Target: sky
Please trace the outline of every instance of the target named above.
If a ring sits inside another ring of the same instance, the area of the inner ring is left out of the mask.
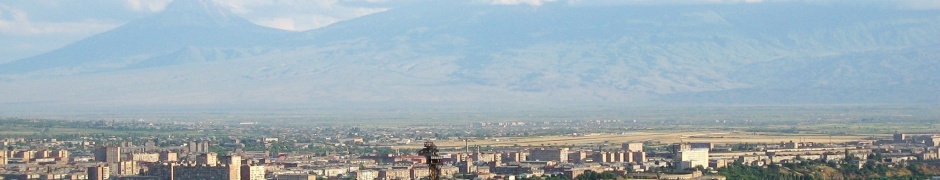
[[[160,12],[171,0],[0,0],[0,63],[3,63],[40,54],[63,46],[86,37],[112,29],[128,22]],[[309,30],[329,25],[333,23],[383,11],[396,7],[428,0],[212,0],[228,7],[235,13],[257,24],[280,29],[295,31]],[[631,3],[650,4],[750,3],[755,3],[780,1],[841,2],[837,0],[470,0],[479,3],[499,5],[520,5],[539,6],[548,3],[564,3],[574,5],[605,5]],[[842,2],[887,4],[914,9],[923,9],[940,8],[940,0],[847,0]]]

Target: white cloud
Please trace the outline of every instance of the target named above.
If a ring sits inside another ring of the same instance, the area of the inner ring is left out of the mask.
[[[475,0],[472,2],[497,5],[521,5],[540,6],[548,3],[561,2],[571,5],[580,6],[596,6],[619,5],[626,5],[643,4],[650,5],[673,4],[725,4],[748,3],[775,2],[794,1],[829,1],[827,0]]]
[[[254,22],[260,25],[274,28],[286,30],[297,31],[298,29],[294,19],[289,18],[281,18],[259,19]]]
[[[387,10],[389,8],[375,7],[363,7],[344,5],[346,1],[334,0],[282,0],[278,1],[262,0],[215,0],[219,3],[232,8],[232,12],[260,25],[281,29],[296,31],[308,30],[326,26],[336,22]],[[388,3],[388,0],[353,0],[352,2],[381,3]]]
[[[87,35],[108,30],[120,25],[120,23],[98,20],[89,19],[87,20],[67,22],[37,22],[31,21],[26,11],[11,8],[6,6],[0,5],[0,34],[9,35],[23,35],[27,36],[49,34],[64,34]]]
[[[553,2],[557,1],[555,0],[491,0],[489,4],[502,5],[525,5],[536,6],[540,6],[546,3]]]
[[[584,6],[613,5],[641,4],[650,5],[667,5],[684,4],[688,5],[701,4],[730,4],[753,3],[778,2],[798,2],[814,4],[827,4],[850,5],[857,5],[879,7],[895,7],[899,8],[923,10],[928,9],[940,9],[940,0],[852,0],[848,1],[844,0],[562,0],[571,5]]]
[[[125,5],[130,9],[135,11],[150,12],[158,12],[163,10],[172,0],[126,0]]]
[[[71,34],[85,36],[109,30],[134,19],[163,11],[172,0],[85,0],[76,2],[64,1],[0,2],[0,34],[7,35]],[[236,14],[260,25],[287,30],[300,31],[318,28],[337,22],[387,10],[389,6],[415,0],[239,0],[211,0],[230,8]],[[39,16],[30,18],[29,14]]]
[[[940,9],[940,0],[899,0],[898,3],[900,3],[901,7],[904,8],[920,10],[925,10]]]
[[[774,2],[793,1],[812,1],[810,0],[567,0],[568,4],[575,5],[611,5],[634,4],[726,4],[749,3]]]

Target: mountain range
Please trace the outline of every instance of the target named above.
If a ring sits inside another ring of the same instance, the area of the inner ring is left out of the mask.
[[[937,104],[940,97],[940,11],[793,2],[775,2],[734,4],[578,6],[552,2],[541,6],[479,4],[474,2],[442,1],[400,7],[303,32],[284,31],[256,25],[207,0],[174,1],[163,12],[84,39],[47,53],[0,65],[0,107],[16,109],[70,108],[225,107],[265,108],[280,107],[332,107],[362,105],[403,106],[421,104],[518,104],[526,106],[580,104],[775,104],[918,103]]]

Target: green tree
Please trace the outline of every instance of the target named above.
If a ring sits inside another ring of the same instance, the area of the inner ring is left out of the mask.
[[[620,177],[618,175],[611,172],[596,173],[596,172],[591,171],[587,171],[582,174],[575,178],[575,179],[580,180],[588,180],[607,179],[616,179]]]

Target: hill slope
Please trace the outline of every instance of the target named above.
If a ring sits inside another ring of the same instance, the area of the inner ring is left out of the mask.
[[[68,74],[160,66],[197,61],[225,60],[258,53],[262,48],[247,51],[235,48],[251,47],[276,38],[283,38],[288,32],[260,26],[233,15],[226,9],[215,4],[208,0],[188,0],[186,1],[176,1],[168,6],[165,11],[148,18],[128,23],[115,29],[83,39],[56,50],[36,56],[0,65],[0,74],[26,73],[47,74]]]
[[[307,32],[288,33],[256,26],[217,10],[188,10],[201,14],[165,13],[87,39],[47,54],[0,66],[7,75],[0,85],[7,93],[0,94],[2,106],[98,106],[102,107],[199,106],[209,107],[338,106],[345,104],[381,104],[390,105],[433,103],[454,104],[517,104],[540,105],[580,103],[597,104],[702,103],[937,103],[940,66],[936,53],[940,37],[940,12],[932,10],[919,11],[849,6],[804,4],[799,2],[711,5],[586,7],[551,4],[537,7],[523,6],[497,6],[468,3],[440,2],[434,4],[399,8],[350,20]],[[49,75],[49,69],[67,69],[66,75]],[[124,44],[129,39],[139,39],[139,43]],[[213,7],[196,4],[189,7]]]

